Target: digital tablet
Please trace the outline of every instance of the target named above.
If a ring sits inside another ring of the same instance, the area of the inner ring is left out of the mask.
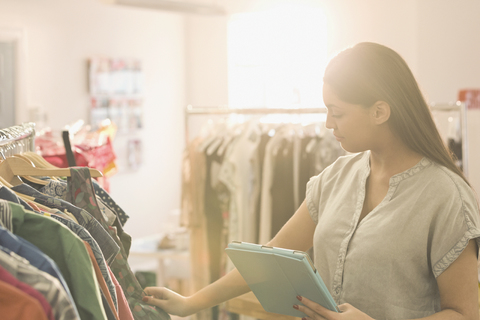
[[[261,304],[265,311],[280,314],[298,317],[305,317],[305,314],[292,307],[302,303],[295,298],[299,295],[307,298],[333,311],[338,312],[335,302],[313,264],[308,254],[304,252],[243,242],[234,241],[225,249],[227,254]]]

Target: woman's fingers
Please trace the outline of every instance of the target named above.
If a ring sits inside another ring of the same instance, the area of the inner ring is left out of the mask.
[[[330,310],[304,297],[298,296],[297,299],[303,303],[303,307],[302,305],[298,305],[298,310],[304,313],[310,318],[316,320],[321,320],[325,319],[329,320],[335,318],[333,318],[337,313]]]
[[[338,305],[337,308],[340,312],[346,312],[349,308],[349,306],[352,306],[350,304],[346,303],[340,305]]]
[[[163,309],[167,308],[168,304],[172,305],[176,302],[171,298],[175,298],[179,294],[174,293],[168,289],[163,287],[148,287],[144,289],[144,290],[147,295],[142,298],[142,302],[143,301],[151,305],[157,306]]]
[[[165,297],[165,295],[166,289],[162,287],[146,287],[144,290],[145,293],[149,296],[153,296],[158,299],[164,299]]]
[[[154,305],[159,307],[169,314],[181,316],[183,317],[188,315],[194,313],[184,297],[177,293],[169,289],[162,287],[148,287],[144,289],[144,290],[147,295],[142,298],[143,301],[151,305]]]

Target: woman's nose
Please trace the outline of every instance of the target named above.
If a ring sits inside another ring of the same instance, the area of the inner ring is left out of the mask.
[[[334,127],[334,122],[332,118],[329,114],[327,111],[327,113],[325,125],[326,128],[329,129],[334,129],[335,125]]]

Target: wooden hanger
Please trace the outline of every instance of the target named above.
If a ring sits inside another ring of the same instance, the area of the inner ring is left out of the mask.
[[[0,185],[1,185],[8,188],[12,188],[14,186],[12,185],[7,181],[0,176]]]
[[[43,168],[51,168],[58,169],[58,168],[47,161],[40,155],[34,152],[25,152],[21,154],[28,158],[34,163],[36,167]]]
[[[48,183],[48,181],[39,179],[29,176],[24,176],[21,178],[24,178],[29,181],[34,182],[32,183],[43,185],[47,185]],[[30,163],[32,166],[37,167],[37,165],[28,158],[21,154],[17,154],[13,156],[16,157],[18,157],[23,159]]]
[[[27,153],[22,153],[20,154],[16,154],[14,155],[25,159],[27,159],[34,164],[34,166],[39,168],[43,168],[46,166],[38,160],[38,158],[31,156]]]
[[[59,168],[51,164],[38,154],[34,152],[25,152],[19,155],[22,157],[24,157],[28,159],[32,162],[33,162],[34,166],[40,168],[53,168],[57,169]],[[52,180],[59,180],[60,178],[52,176],[48,177]]]
[[[4,178],[7,182],[15,181],[15,177],[22,176],[71,176],[70,169],[68,168],[39,168],[35,167],[24,159],[17,157],[8,157],[0,163],[0,176]],[[102,177],[103,175],[101,172],[95,169],[89,168],[90,174],[93,177]]]

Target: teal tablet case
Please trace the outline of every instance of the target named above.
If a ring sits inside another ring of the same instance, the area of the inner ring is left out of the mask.
[[[295,297],[299,295],[307,298],[333,311],[337,312],[336,304],[310,259],[307,253],[303,252],[242,242],[233,241],[225,250],[227,254],[237,269],[243,277],[261,304],[265,311],[280,314],[298,317],[305,317],[305,314],[293,308],[294,304],[302,304]]]

